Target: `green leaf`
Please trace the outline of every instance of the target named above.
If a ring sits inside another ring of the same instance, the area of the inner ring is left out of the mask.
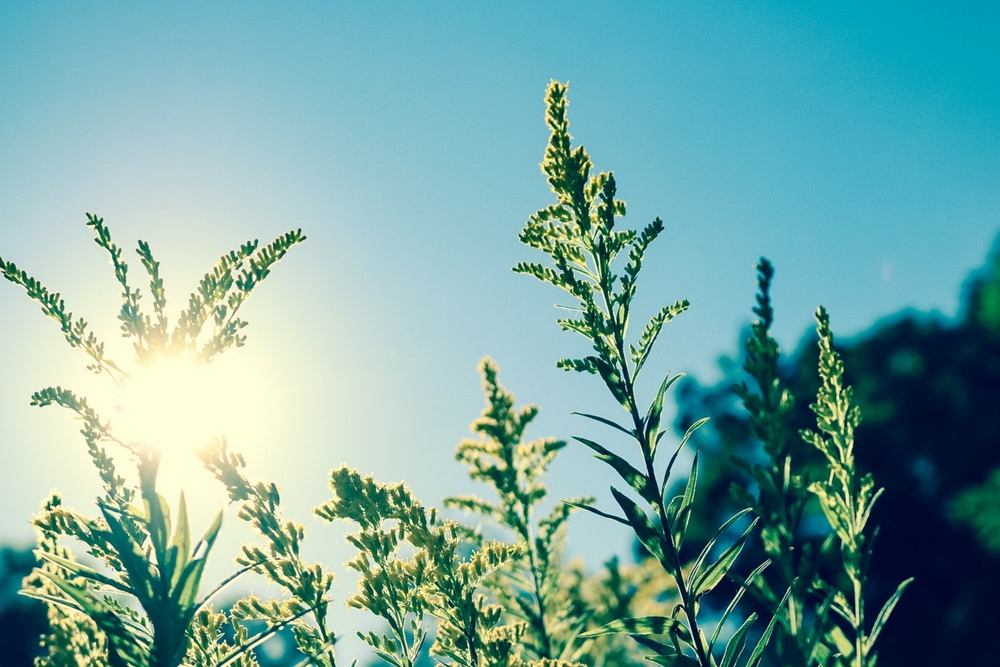
[[[915,579],[911,577],[901,583],[893,594],[881,609],[874,622],[871,634],[867,639],[865,643],[865,650],[866,654],[871,651],[878,636],[882,628],[888,620],[894,608],[899,601],[904,591]]]
[[[127,594],[132,594],[132,590],[119,581],[106,576],[73,560],[66,559],[40,549],[36,549],[33,553],[41,560],[45,560],[55,564],[75,575],[88,579],[92,581],[115,589]]]
[[[683,499],[683,495],[678,495],[673,497],[667,506],[666,511],[667,517],[671,530],[674,530],[674,526],[676,526],[678,513]]]
[[[580,442],[596,452],[594,457],[607,463],[638,493],[646,500],[651,503],[656,502],[657,491],[649,482],[647,477],[622,458],[595,442],[585,438],[574,436],[574,439]]]
[[[662,545],[664,536],[650,520],[639,506],[612,486],[611,491],[614,497],[623,510],[638,539],[649,551],[655,557],[666,566],[668,565],[663,550]],[[674,557],[675,553],[670,555]]]
[[[607,635],[619,634],[638,635],[656,635],[677,634],[679,638],[686,642],[690,641],[690,634],[688,630],[681,622],[674,618],[659,616],[649,616],[645,617],[616,619],[599,628],[580,635],[581,638],[592,638]]]
[[[779,617],[777,612],[784,604],[791,592],[791,587],[789,587],[779,603],[772,617],[760,639],[749,657],[745,667],[758,667],[763,657],[763,653],[769,641]]]
[[[771,559],[766,560],[749,574],[732,599],[724,612],[717,622],[716,627],[708,646],[708,652],[711,653],[714,647],[719,635],[729,616],[736,607],[745,593],[753,583],[756,578],[771,564]]]
[[[665,494],[668,482],[674,465],[679,454],[692,436],[699,428],[709,421],[708,417],[698,420],[689,426],[670,459],[664,472],[661,491],[661,496]],[[659,436],[663,435],[662,431]]]
[[[818,608],[810,631],[807,637],[802,653],[808,660],[817,659],[824,650],[829,650],[826,646],[820,643],[820,639],[827,634],[827,624],[832,603],[837,592],[835,588],[827,594],[824,600]],[[826,663],[818,659],[817,664],[823,665]]]
[[[599,516],[606,518],[631,527],[631,524],[625,519],[602,511],[592,506],[567,500],[563,500],[562,502],[573,507],[584,510]]]
[[[673,656],[679,653],[677,646],[673,643],[668,644],[658,641],[652,639],[648,636],[634,634],[629,636],[641,646],[654,651],[658,656]]]
[[[757,617],[757,613],[751,613],[733,635],[727,644],[720,667],[735,667],[737,661],[742,653],[746,643],[746,636],[751,626]]]
[[[692,567],[692,576],[696,578],[701,569],[702,565],[707,559],[718,540],[733,524],[744,516],[753,510],[750,508],[744,508],[729,518],[718,528],[713,536],[704,547],[697,558],[696,558]]]
[[[190,528],[187,514],[185,496],[181,490],[178,508],[178,516],[174,534],[170,546],[175,547],[185,556],[190,553]]]
[[[224,512],[220,511],[213,522],[195,548],[192,558],[178,578],[178,583],[171,595],[171,601],[178,607],[186,611],[189,617],[195,613],[199,605],[197,601],[201,578],[210,553],[220,530]]]
[[[757,517],[746,530],[730,547],[725,550],[718,560],[699,574],[695,574],[695,580],[692,586],[692,597],[697,598],[709,592],[723,579],[738,557],[747,539],[759,520]]]
[[[185,497],[182,490],[180,496],[177,523],[169,548],[171,556],[170,569],[170,586],[175,586],[178,582],[180,573],[187,566],[190,555],[190,530],[186,507]]]
[[[153,580],[154,577],[151,566],[146,559],[146,554],[123,527],[121,523],[103,503],[98,503],[103,515],[110,529],[108,539],[115,553],[125,568],[131,585],[132,592],[138,599],[144,608],[153,603],[155,592]]]
[[[661,422],[663,403],[666,391],[670,386],[683,376],[683,374],[678,374],[673,376],[668,375],[663,381],[655,398],[648,409],[645,421],[645,436],[646,442],[650,448],[651,458],[655,458],[655,450],[658,439]]]
[[[677,654],[666,656],[662,655],[646,656],[645,659],[665,667],[700,667],[700,663],[695,659],[683,654],[677,653]]]
[[[607,419],[596,415],[578,412],[572,412],[571,414],[582,416],[586,418],[591,419],[612,427],[632,437],[636,437],[634,431],[629,430],[613,421]]]
[[[681,548],[691,514],[696,494],[697,481],[699,468],[698,461],[700,452],[696,451],[693,458],[688,480],[685,489],[682,502],[678,511],[676,525],[674,526],[675,542],[677,549]]]
[[[148,657],[135,636],[127,629],[122,621],[106,603],[96,597],[87,589],[76,586],[53,574],[41,570],[41,573],[72,599],[106,636],[123,661],[131,667],[147,667]]]

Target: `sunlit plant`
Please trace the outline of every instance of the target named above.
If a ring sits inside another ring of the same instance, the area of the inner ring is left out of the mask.
[[[245,547],[237,561],[241,568],[211,591],[202,590],[202,575],[224,519],[221,510],[199,540],[193,540],[183,491],[173,511],[156,486],[165,442],[156,438],[123,439],[113,421],[105,419],[81,396],[61,387],[47,387],[32,395],[32,405],[58,405],[73,411],[84,426],[81,431],[104,488],[95,517],[65,507],[57,494],[48,499],[34,522],[42,565],[26,583],[25,593],[48,603],[51,631],[42,644],[49,650],[39,664],[95,664],[170,667],[186,662],[194,665],[255,664],[251,649],[282,627],[293,626],[300,650],[318,664],[333,665],[333,636],[325,630],[326,595],[333,578],[318,566],[305,566],[297,553],[303,530],[296,523],[280,521],[278,492],[274,485],[248,483],[238,471],[243,459],[225,452],[224,440],[203,453],[206,463],[225,483],[242,519],[248,520],[267,541],[267,548]],[[246,342],[239,311],[251,293],[290,248],[305,239],[299,230],[288,232],[264,247],[254,240],[223,256],[202,279],[171,330],[166,313],[166,296],[158,265],[147,243],[139,240],[137,253],[149,280],[152,314],[142,312],[140,291],[129,283],[129,268],[102,218],[87,214],[98,245],[108,253],[122,291],[122,305],[118,315],[123,335],[132,340],[137,364],[131,372],[111,358],[83,318],[74,318],[61,297],[11,262],[0,259],[0,269],[7,280],[21,286],[59,326],[70,345],[88,354],[90,370],[107,377],[127,394],[135,376],[154,367],[162,373],[145,376],[145,388],[127,414],[151,420],[144,432],[162,435],[172,419],[184,425],[167,439],[199,437],[189,431],[192,414],[162,414],[173,393],[198,391],[198,386],[180,384],[176,373],[208,364],[219,355]],[[252,571],[261,572],[291,592],[286,601],[262,603],[253,597],[238,601],[225,620],[210,608],[212,597],[237,576]],[[97,569],[80,564],[59,539],[75,538],[102,567]],[[120,472],[106,446],[114,446],[131,460],[135,472]],[[251,637],[242,622],[265,619],[268,629]],[[232,626],[237,642],[229,645],[219,632],[224,621]]]
[[[626,214],[612,173],[591,174],[592,160],[583,147],[571,147],[565,85],[553,81],[547,92],[547,120],[551,133],[542,168],[558,201],[534,214],[521,232],[520,241],[549,255],[551,264],[522,262],[513,269],[565,290],[575,301],[558,325],[587,339],[594,352],[586,357],[559,360],[558,368],[598,375],[627,416],[626,425],[598,415],[581,415],[618,431],[634,442],[639,465],[590,438],[575,437],[611,467],[647,509],[614,485],[610,489],[621,513],[609,513],[584,504],[579,507],[631,528],[639,541],[674,580],[679,599],[669,616],[620,618],[585,636],[607,633],[629,634],[654,652],[648,659],[664,665],[732,666],[739,663],[757,613],[750,613],[722,647],[719,633],[747,590],[766,590],[760,577],[771,561],[758,565],[737,587],[709,639],[702,627],[702,599],[732,574],[735,563],[758,522],[763,519],[765,549],[780,561],[788,589],[769,598],[772,616],[744,664],[757,666],[779,619],[799,643],[803,664],[842,662],[860,667],[875,663],[873,643],[909,581],[903,583],[866,630],[863,588],[873,537],[864,531],[877,494],[870,476],[859,476],[853,464],[853,430],[861,418],[849,389],[842,386],[843,365],[833,349],[828,317],[822,307],[818,312],[822,385],[815,406],[820,434],[804,431],[801,436],[827,456],[829,476],[807,486],[790,476],[785,431],[790,399],[777,384],[777,346],[767,333],[773,316],[768,292],[772,271],[766,260],[760,265],[758,317],[748,355],[748,370],[759,383],[761,394],[752,394],[745,386],[737,389],[751,413],[755,434],[763,440],[773,465],[754,474],[761,486],[759,500],[747,497],[748,506],[723,523],[691,564],[680,557],[696,496],[699,454],[696,450],[684,490],[668,499],[672,467],[693,432],[708,420],[694,421],[665,466],[657,467],[665,393],[680,375],[665,375],[653,400],[641,403],[635,386],[664,325],[689,307],[687,299],[663,307],[652,316],[634,343],[628,337],[632,302],[647,249],[665,228],[659,217],[640,231],[616,228],[616,218]],[[800,583],[798,566],[787,559],[807,491],[817,496],[838,541],[852,589],[847,593],[820,579]],[[801,632],[804,605],[811,586],[823,593],[811,634]],[[825,623],[830,609],[847,622],[855,641],[842,642],[843,633]],[[744,516],[754,513],[758,516],[732,539],[728,537]]]
[[[862,418],[850,388],[842,386],[843,364],[834,348],[828,313],[821,307],[816,314],[820,353],[819,371],[822,382],[815,404],[809,406],[817,416],[818,431],[791,432],[790,421],[793,409],[792,393],[781,384],[778,362],[781,350],[770,332],[774,317],[770,294],[775,268],[763,257],[757,266],[759,291],[754,312],[758,317],[747,340],[744,369],[758,386],[755,392],[745,383],[732,387],[748,411],[751,434],[762,442],[768,461],[763,465],[734,457],[734,462],[752,477],[759,489],[756,498],[736,483],[732,487],[733,495],[750,506],[762,522],[761,539],[764,552],[778,565],[768,572],[781,587],[789,587],[785,605],[778,605],[775,614],[779,622],[776,648],[782,664],[805,667],[839,662],[861,666],[875,663],[874,642],[911,579],[902,582],[867,630],[864,615],[864,583],[876,531],[865,531],[877,495],[870,475],[859,477],[853,460],[854,430]],[[800,524],[808,503],[815,497],[833,529],[823,540],[801,535]],[[820,450],[827,461],[821,478],[793,453],[793,440]],[[750,593],[772,608],[777,604],[777,592],[763,575],[752,584]],[[824,573],[824,565],[834,553],[840,556],[840,570],[851,583],[850,591],[843,591],[836,578]],[[833,617],[840,617],[846,624],[847,632]]]
[[[323,521],[347,521],[356,529],[346,537],[357,553],[346,565],[358,574],[358,589],[345,603],[379,617],[385,629],[358,634],[377,659],[396,667],[415,667],[427,658],[447,667],[600,667],[646,660],[668,667],[758,667],[775,632],[780,665],[874,667],[876,639],[908,583],[903,582],[872,622],[865,617],[865,582],[875,534],[867,525],[880,490],[855,468],[853,432],[860,420],[823,308],[817,312],[822,385],[815,402],[816,431],[790,432],[791,395],[781,386],[770,296],[773,267],[764,259],[758,266],[759,291],[745,368],[758,387],[734,387],[749,413],[752,433],[763,442],[767,463],[734,462],[756,480],[757,494],[738,493],[746,505],[703,542],[687,535],[693,514],[704,510],[697,497],[700,453],[695,450],[680,485],[673,478],[674,467],[706,418],[695,422],[665,456],[664,404],[679,375],[664,374],[654,395],[641,398],[636,386],[664,326],[690,306],[686,299],[657,309],[637,337],[629,334],[633,303],[647,250],[665,229],[659,217],[639,231],[616,226],[626,210],[611,172],[593,173],[589,153],[570,142],[566,85],[553,81],[545,96],[550,137],[541,167],[558,201],[530,217],[519,239],[548,256],[548,263],[522,262],[513,269],[563,289],[573,300],[559,326],[586,338],[592,353],[558,361],[561,369],[600,376],[626,420],[581,413],[628,443],[627,448],[577,436],[621,481],[610,488],[616,509],[599,508],[589,495],[563,500],[542,511],[549,494],[543,478],[567,442],[553,438],[525,439],[538,407],[516,407],[514,396],[500,384],[497,365],[487,357],[480,366],[487,405],[455,456],[490,493],[447,497],[443,504],[473,521],[467,525],[421,503],[404,483],[386,484],[342,464],[329,474],[332,497],[313,511]],[[136,251],[148,279],[151,313],[141,309],[141,293],[129,283],[129,268],[101,218],[87,215],[98,245],[108,253],[122,292],[118,320],[135,353],[135,365],[117,364],[83,319],[74,318],[59,296],[10,262],[0,259],[3,276],[21,287],[58,323],[68,343],[88,355],[90,370],[109,379],[123,394],[123,415],[107,421],[86,398],[61,387],[44,388],[31,397],[35,406],[59,405],[74,412],[103,487],[94,517],[69,508],[54,493],[35,520],[41,564],[25,582],[25,593],[47,604],[50,626],[38,666],[256,667],[255,649],[279,630],[290,629],[303,664],[334,667],[336,634],[327,622],[333,573],[301,557],[305,529],[282,515],[278,485],[248,478],[244,460],[211,425],[218,406],[195,392],[216,393],[196,376],[225,351],[245,344],[240,309],[256,286],[304,235],[291,230],[264,247],[251,241],[218,259],[171,326],[159,264],[143,240]],[[199,442],[198,458],[223,487],[239,519],[248,523],[261,541],[240,547],[232,574],[206,592],[201,580],[224,519],[221,510],[198,541],[192,539],[184,494],[172,508],[157,489],[163,451],[180,441]],[[629,528],[647,556],[634,566],[611,560],[596,574],[563,557],[568,518],[578,509]],[[212,608],[214,596],[243,574],[260,574],[282,592],[273,598],[242,597],[225,611]],[[818,502],[832,530],[820,545],[801,538],[800,520],[809,502]],[[790,454],[796,437],[823,454],[822,474],[808,476]],[[769,560],[745,565],[740,558],[748,541],[760,539]],[[837,574],[821,577],[817,557],[838,555]],[[79,562],[62,538],[74,539],[96,563],[94,567]],[[757,599],[758,611],[746,611],[745,594]],[[132,466],[118,470],[123,455]]]

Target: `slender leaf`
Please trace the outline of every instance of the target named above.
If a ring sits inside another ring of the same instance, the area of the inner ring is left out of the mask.
[[[190,615],[194,614],[197,609],[197,597],[200,586],[200,580],[207,563],[207,559],[221,528],[223,513],[221,510],[196,547],[192,558],[183,571],[176,587],[172,592],[171,601],[181,608],[187,610]]]
[[[735,667],[737,661],[742,653],[746,643],[746,635],[750,628],[757,618],[757,614],[754,612],[749,615],[733,635],[727,644],[720,667]]]
[[[661,563],[667,563],[662,549],[663,535],[649,519],[643,510],[634,502],[615,488],[611,487],[612,494],[623,510],[633,530],[640,541]]]
[[[584,510],[594,514],[617,522],[630,527],[632,526],[626,519],[604,512],[592,506],[567,500],[562,500],[563,503],[575,508]]]
[[[46,560],[60,566],[73,574],[110,587],[127,594],[132,594],[131,589],[119,581],[99,573],[91,568],[85,566],[76,561],[69,560],[48,552],[41,550],[33,551],[40,560]]]
[[[678,653],[671,656],[664,656],[660,655],[652,656],[646,656],[645,660],[667,667],[700,667],[700,663],[695,659],[683,654]]]
[[[635,437],[635,432],[626,428],[611,420],[593,414],[578,412],[572,412],[572,414],[585,417],[586,418],[594,420],[614,428],[622,432],[631,437]]]
[[[681,548],[691,514],[696,494],[699,464],[699,451],[696,451],[692,463],[688,480],[686,484],[682,502],[678,511],[677,520],[674,527],[674,538],[677,550]]]
[[[740,586],[733,598],[722,615],[719,619],[708,647],[708,652],[711,653],[721,630],[730,615],[753,582],[771,563],[769,558],[752,571]]]
[[[676,633],[684,641],[690,641],[690,634],[685,626],[681,622],[674,618],[659,616],[649,616],[645,617],[616,619],[599,628],[580,635],[581,638],[592,638],[607,635],[617,634],[640,635],[663,635]]]
[[[711,552],[718,540],[733,524],[744,516],[753,510],[750,508],[745,508],[732,516],[717,529],[713,537],[704,547],[695,561],[692,568],[692,576],[697,577],[702,565],[710,556]]]
[[[692,595],[696,598],[709,592],[723,579],[738,557],[750,533],[759,519],[755,519],[742,535],[728,548],[723,553],[717,561],[707,568],[700,575],[696,575],[695,581],[692,587]]]
[[[878,614],[874,622],[871,634],[867,639],[865,645],[866,653],[871,650],[882,628],[888,620],[894,608],[899,601],[906,588],[914,581],[913,576],[899,584],[896,590],[893,594],[886,602]]]
[[[177,554],[174,575],[171,580],[171,585],[176,585],[177,579],[177,573],[185,568],[190,555],[190,528],[189,524],[184,493],[181,491],[178,510],[177,524],[175,528],[175,532],[170,544],[171,550]]]
[[[673,376],[668,375],[664,379],[655,398],[648,409],[645,419],[645,440],[650,448],[650,457],[655,459],[655,451],[659,436],[659,431],[661,423],[663,403],[666,391],[684,374],[678,374]]]
[[[652,639],[648,636],[638,635],[629,635],[633,640],[640,645],[653,651],[659,656],[671,657],[680,654],[677,645],[673,643],[668,644],[658,641]]]
[[[806,639],[806,643],[804,647],[803,654],[807,660],[812,660],[817,655],[817,647],[820,646],[820,639],[826,635],[827,622],[829,617],[830,608],[837,590],[831,590],[819,607],[811,629]]]
[[[629,463],[621,457],[611,452],[599,444],[586,438],[575,436],[573,438],[596,452],[595,457],[607,463],[638,493],[651,504],[656,501],[656,489],[650,485],[647,477],[636,469]]]
[[[125,662],[133,667],[146,667],[147,657],[136,637],[128,630],[115,612],[104,602],[95,597],[89,590],[75,585],[51,573],[40,571],[44,575],[79,605],[83,611],[107,637],[109,642]]]
[[[778,605],[772,617],[760,639],[749,657],[745,667],[758,667],[763,657],[764,651],[769,641],[779,617],[777,612],[784,604],[791,592],[791,587],[789,587]]]
[[[673,466],[678,456],[696,430],[710,420],[706,417],[694,422],[687,430],[678,445],[670,459],[663,475],[662,487],[661,492],[661,497],[665,495],[668,482],[669,481]],[[662,436],[664,432],[662,432],[658,435]]]

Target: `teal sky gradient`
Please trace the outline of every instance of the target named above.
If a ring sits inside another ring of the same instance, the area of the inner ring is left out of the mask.
[[[247,307],[249,346],[232,353],[255,367],[270,410],[246,435],[252,470],[283,485],[290,514],[307,523],[315,556],[335,566],[350,556],[337,529],[314,524],[307,511],[326,497],[325,472],[343,461],[390,482],[403,477],[429,504],[450,493],[472,491],[451,453],[482,406],[475,363],[487,353],[499,361],[503,383],[543,411],[533,436],[595,434],[569,411],[614,412],[594,380],[556,371],[555,359],[584,352],[583,340],[558,332],[553,290],[509,270],[516,260],[538,258],[515,239],[526,217],[551,199],[538,166],[547,136],[541,99],[549,79],[570,80],[572,131],[602,169],[614,169],[631,227],[662,216],[667,230],[653,248],[640,286],[639,315],[686,296],[693,309],[669,326],[650,369],[690,372],[711,381],[718,355],[732,353],[739,328],[749,321],[754,289],[752,264],[763,253],[776,264],[777,335],[787,350],[796,347],[819,303],[827,305],[839,336],[854,335],[904,307],[955,314],[962,280],[982,263],[1000,227],[1000,5],[991,2],[329,3],[26,3],[0,0],[0,252],[55,289],[108,340],[116,337],[116,288],[110,269],[83,224],[85,210],[104,216],[120,246],[147,239],[161,263],[175,309],[220,253],[251,237],[264,241],[299,226],[310,239],[277,268]],[[85,382],[82,359],[22,294],[6,283],[0,289],[0,540],[30,540],[28,518],[52,486],[85,507],[98,488],[70,416],[27,407],[29,393],[44,386]],[[571,447],[551,475],[556,497],[602,492],[610,481],[600,464]],[[597,560],[629,546],[626,533],[582,516],[571,524],[571,551]]]

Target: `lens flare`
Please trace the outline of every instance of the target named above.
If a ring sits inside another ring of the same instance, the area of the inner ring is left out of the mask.
[[[156,361],[153,365],[140,369],[127,383],[119,403],[118,430],[123,440],[132,444],[151,446],[165,453],[172,452],[193,453],[225,430],[225,416],[222,403],[227,389],[211,368],[186,357],[173,357]]]
[[[148,366],[138,368],[126,381],[115,402],[116,414],[112,420],[113,430],[117,438],[137,448],[152,447],[162,453],[157,487],[172,503],[183,489],[190,506],[205,506],[216,510],[226,501],[222,485],[213,482],[197,456],[197,451],[205,447],[214,438],[239,434],[238,448],[242,452],[258,443],[247,442],[247,435],[262,425],[265,411],[261,402],[261,379],[252,375],[247,365],[234,360],[221,359],[209,365],[187,356],[173,356],[160,359]]]

